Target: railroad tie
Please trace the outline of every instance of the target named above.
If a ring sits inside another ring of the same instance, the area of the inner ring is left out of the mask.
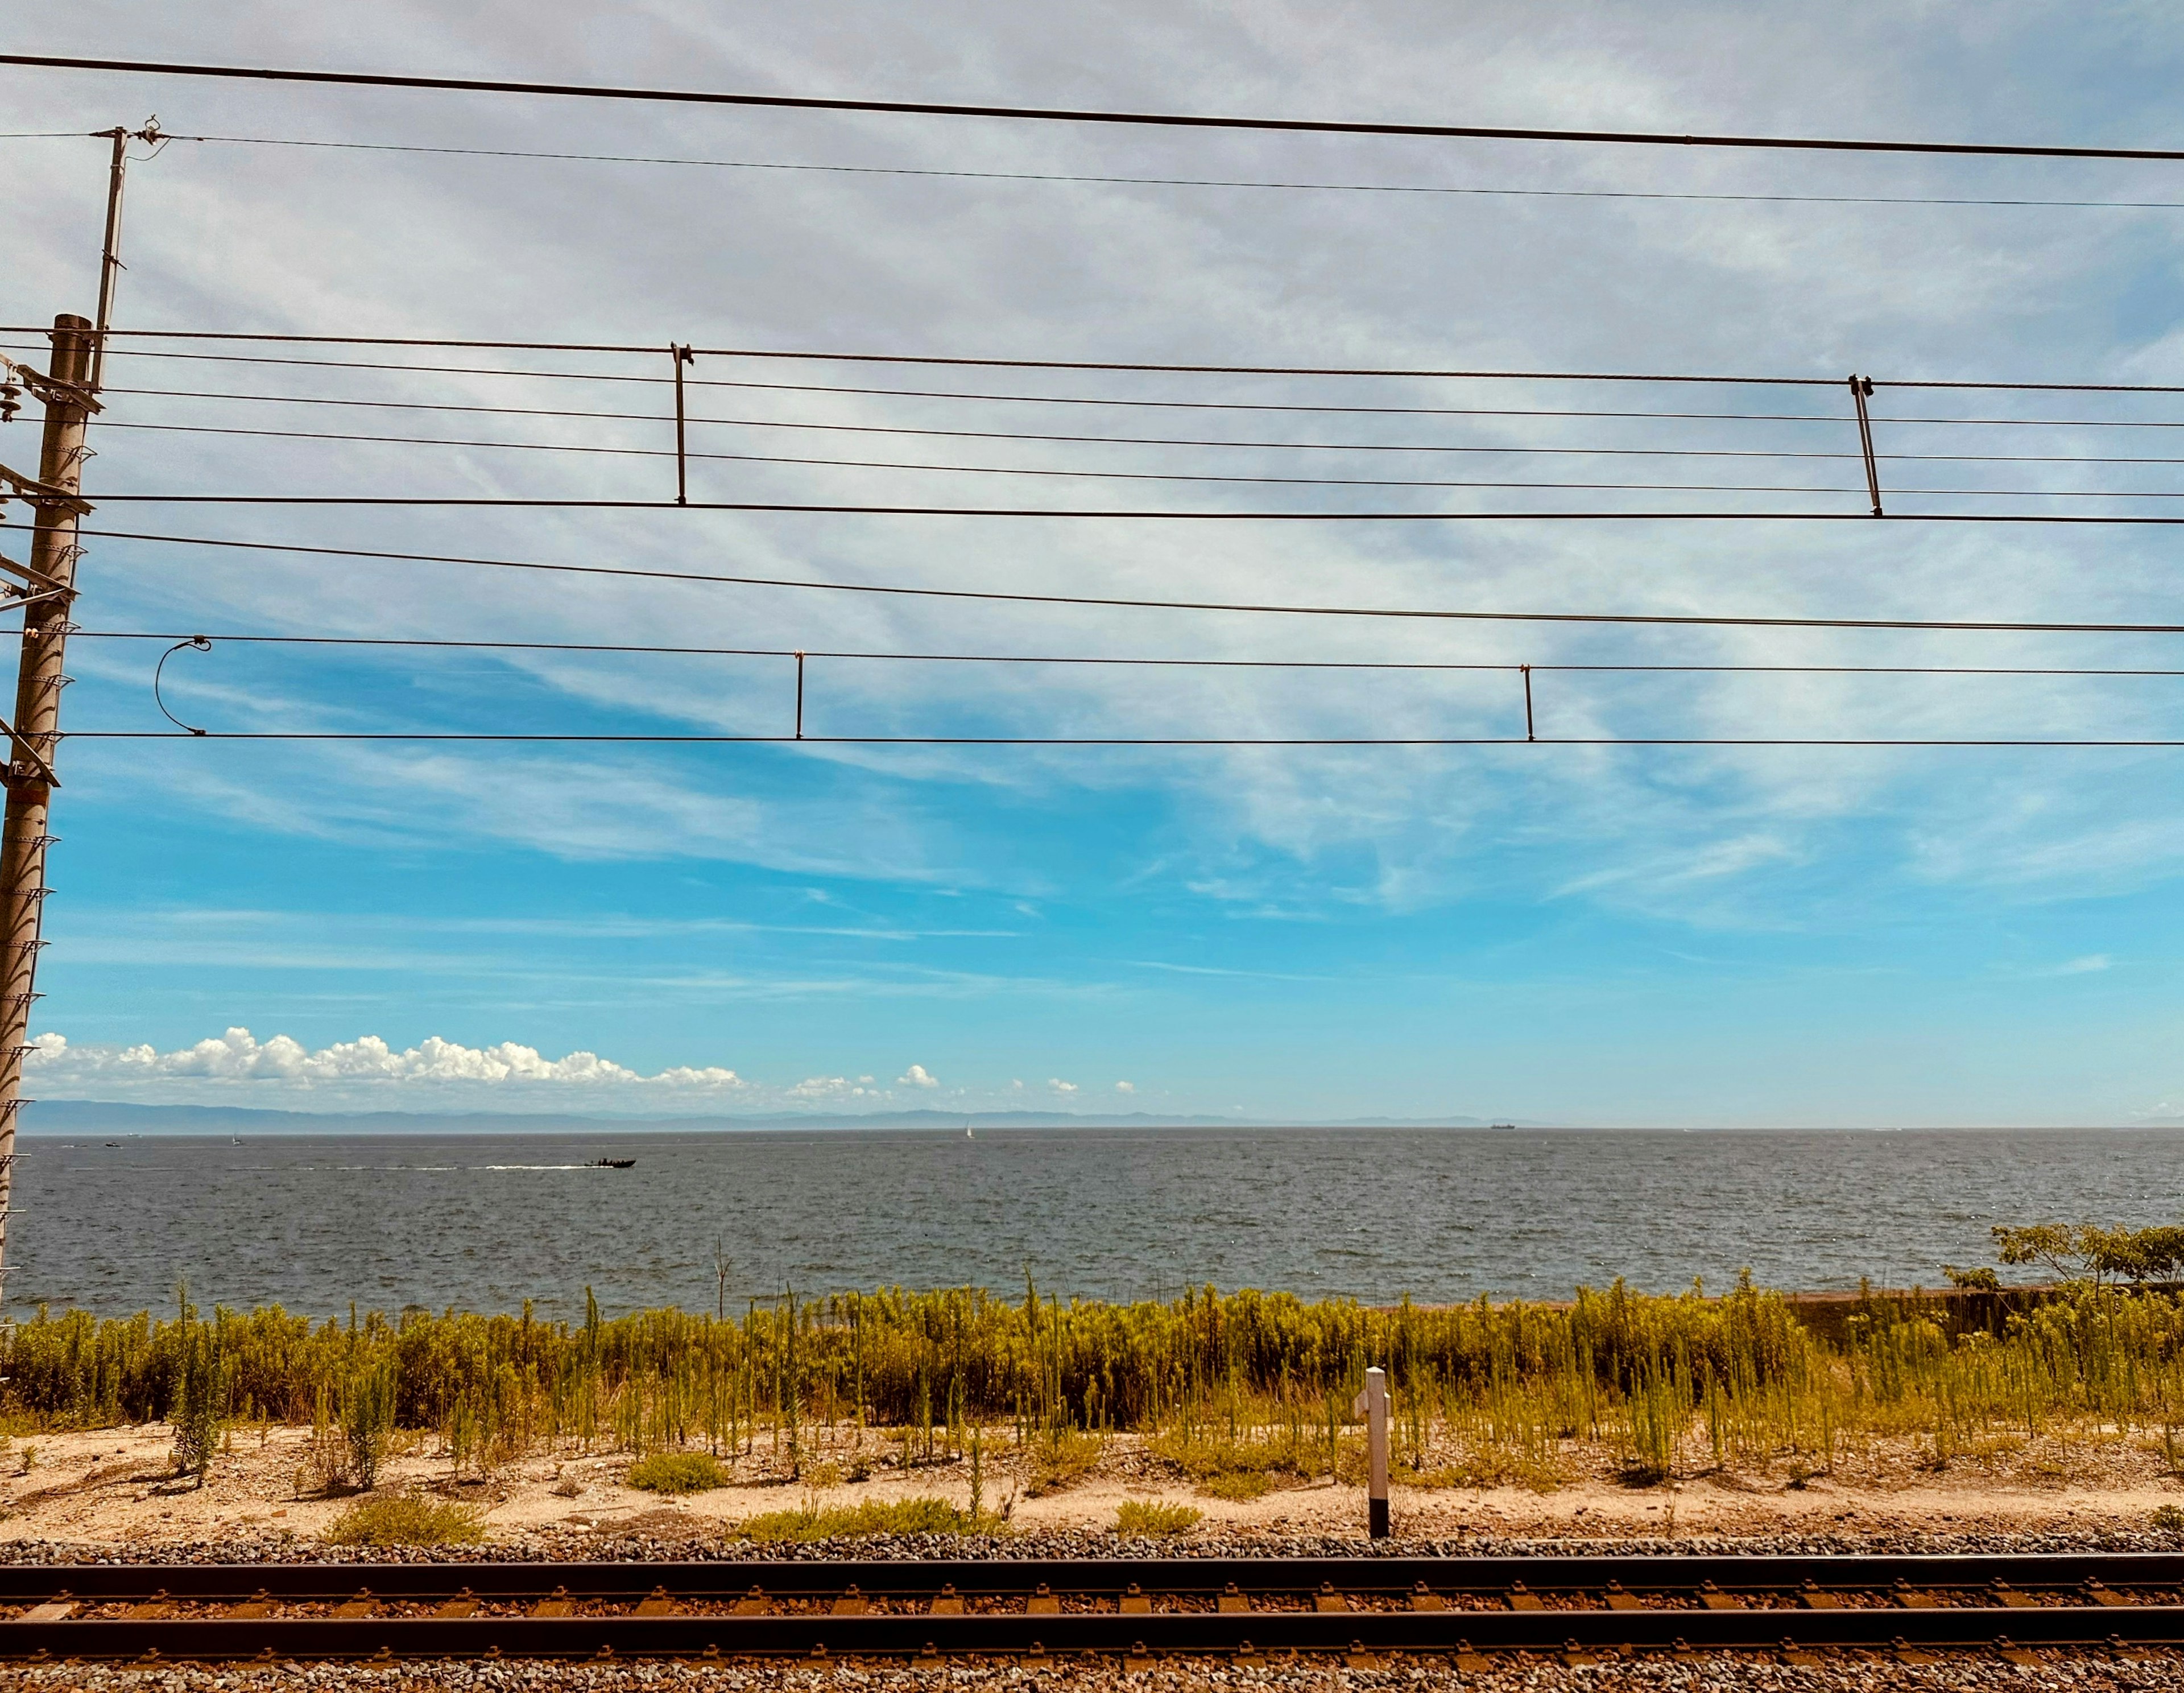
[[[859,1616],[866,1614],[870,1608],[868,1601],[857,1585],[852,1583],[830,1605],[830,1614],[840,1616]]]
[[[1318,1612],[1342,1612],[1350,1609],[1346,1597],[1335,1590],[1331,1581],[1324,1582],[1314,1598],[1314,1610]]]
[[[1792,1637],[1785,1634],[1780,1642],[1780,1661],[1786,1665],[1806,1667],[1818,1667],[1824,1662],[1816,1653],[1798,1646]]]
[[[1998,1635],[1995,1643],[1996,1652],[2003,1660],[2021,1668],[2038,1668],[2042,1662],[2036,1653],[2018,1646],[2008,1635]]]
[[[1997,1579],[1992,1584],[1993,1600],[1999,1605],[2010,1607],[2036,1608],[2039,1602],[2031,1595],[2015,1588],[2008,1582]]]
[[[557,1586],[551,1595],[534,1604],[528,1613],[532,1618],[566,1618],[573,1615],[575,1607],[565,1587]]]
[[[1154,1662],[1143,1640],[1133,1642],[1124,1656],[1123,1667],[1126,1673],[1141,1673],[1148,1672],[1154,1667]]]
[[[1379,1654],[1368,1649],[1361,1640],[1353,1640],[1344,1656],[1346,1667],[1354,1670],[1377,1670],[1382,1667],[1382,1659]]]
[[[1232,1655],[1232,1662],[1240,1668],[1264,1668],[1267,1662],[1266,1656],[1248,1640],[1239,1640]]]
[[[2098,1578],[2091,1578],[2084,1584],[2088,1595],[2094,1603],[2107,1606],[2126,1606],[2135,1603],[2131,1599],[2108,1587]]]
[[[965,1613],[965,1602],[953,1584],[944,1584],[940,1593],[931,1603],[930,1615],[961,1615]]]
[[[1426,1582],[1422,1580],[1416,1583],[1410,1595],[1410,1604],[1413,1612],[1445,1612],[1447,1608],[1446,1602],[1441,1596],[1433,1592]]]
[[[1940,1601],[1932,1593],[1913,1588],[1907,1578],[1898,1577],[1890,1595],[1894,1601],[1900,1607],[1917,1609],[1939,1608]]]
[[[1460,1673],[1475,1674],[1485,1673],[1495,1668],[1492,1660],[1474,1649],[1468,1639],[1459,1640],[1454,1656],[1455,1666]]]
[[[1799,1598],[1805,1608],[1818,1610],[1836,1610],[1842,1608],[1840,1600],[1836,1595],[1821,1589],[1814,1580],[1808,1577],[1804,1581],[1800,1590]]]
[[[1220,1612],[1245,1612],[1251,1609],[1250,1601],[1234,1582],[1229,1582],[1218,1597],[1217,1608]]]
[[[1704,1583],[1699,1591],[1698,1597],[1702,1607],[1711,1610],[1731,1610],[1745,1608],[1737,1598],[1721,1590],[1714,1581],[1709,1579]]]
[[[160,1619],[174,1617],[176,1608],[170,1603],[167,1590],[163,1588],[153,1593],[149,1598],[133,1606],[125,1614],[128,1618],[135,1620]]]
[[[1512,1584],[1507,1592],[1506,1601],[1511,1611],[1544,1611],[1546,1607],[1544,1601],[1529,1590],[1524,1583],[1520,1580]]]
[[[478,1602],[471,1588],[464,1587],[451,1597],[434,1608],[434,1618],[454,1620],[473,1616],[478,1609]]]
[[[349,1600],[336,1608],[332,1614],[336,1618],[354,1618],[375,1616],[380,1612],[379,1603],[369,1588],[361,1588]]]
[[[64,1620],[80,1609],[78,1603],[64,1594],[31,1606],[18,1620],[28,1622],[51,1622]]]
[[[677,1615],[678,1607],[663,1586],[656,1585],[649,1596],[640,1602],[636,1609],[635,1614],[639,1617],[661,1617]]]
[[[1617,1611],[1635,1611],[1644,1609],[1642,1602],[1638,1597],[1624,1589],[1619,1580],[1611,1578],[1605,1590],[1605,1597],[1607,1608]]]
[[[1892,1643],[1895,1657],[1899,1662],[1908,1665],[1925,1665],[1936,1663],[1941,1661],[1936,1654],[1912,1646],[1904,1637],[1896,1636]]]
[[[1137,1583],[1132,1583],[1119,1601],[1118,1610],[1121,1614],[1148,1614],[1153,1610],[1151,1600]]]
[[[266,1590],[260,1588],[249,1599],[230,1608],[226,1614],[230,1618],[248,1620],[265,1618],[271,1614],[272,1606],[270,1595]]]
[[[770,1608],[766,1595],[760,1586],[754,1584],[747,1591],[744,1597],[737,1601],[733,1609],[733,1614],[747,1616],[765,1615]]]
[[[1049,1584],[1040,1583],[1034,1593],[1026,1601],[1026,1614],[1044,1615],[1060,1614],[1061,1607],[1060,1598],[1053,1593]]]

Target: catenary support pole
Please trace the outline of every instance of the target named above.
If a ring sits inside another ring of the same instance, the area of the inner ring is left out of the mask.
[[[1374,1539],[1390,1537],[1390,1530],[1389,1497],[1389,1402],[1384,1371],[1378,1366],[1367,1370],[1364,1389],[1357,1396],[1352,1414],[1364,1417],[1368,1422],[1369,1460],[1368,1535]]]
[[[95,405],[90,391],[97,336],[93,323],[79,316],[64,315],[55,319],[49,380],[35,385],[46,407],[38,479],[48,492],[31,496],[35,515],[29,562],[33,571],[58,586],[26,601],[3,826],[0,830],[0,1288],[4,1288],[7,1239],[23,1075],[41,935],[53,765],[58,746],[59,695],[66,682],[62,666],[73,598],[86,422]]]
[[[120,273],[123,267],[119,256],[123,200],[127,161],[125,149],[131,133],[119,126],[106,133],[113,142],[95,324],[97,339],[93,348],[88,385],[95,394],[103,385],[103,366],[107,332],[110,329]]]

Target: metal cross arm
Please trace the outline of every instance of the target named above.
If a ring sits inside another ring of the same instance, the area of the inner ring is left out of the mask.
[[[88,515],[94,510],[90,504],[71,492],[15,471],[3,463],[0,463],[0,481],[14,487],[18,496],[32,504],[53,506],[69,511],[80,517]]]
[[[58,402],[74,404],[94,413],[103,410],[103,405],[88,388],[57,379],[23,362],[0,355],[0,367],[10,372],[41,401],[48,404]]]
[[[61,784],[50,763],[34,746],[13,726],[0,719],[0,728],[18,752],[34,766],[38,775],[49,788],[58,788]]]
[[[19,576],[33,587],[47,592],[72,597],[75,590],[45,573],[0,554],[0,570]],[[25,596],[25,591],[9,584],[0,584],[0,588],[11,595],[20,598]]]

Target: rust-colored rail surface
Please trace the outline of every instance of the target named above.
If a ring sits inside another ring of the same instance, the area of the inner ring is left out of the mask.
[[[1025,1658],[1101,1654],[1140,1662],[1164,1656],[1343,1655],[1358,1662],[1389,1654],[1476,1666],[1496,1652],[1550,1653],[1580,1659],[1633,1654],[1727,1651],[1804,1657],[1833,1651],[2000,1654],[2031,1662],[2042,1650],[2184,1648],[2184,1554],[1767,1557],[1762,1556],[838,1561],[564,1563],[100,1565],[0,1567],[0,1661],[681,1657]]]

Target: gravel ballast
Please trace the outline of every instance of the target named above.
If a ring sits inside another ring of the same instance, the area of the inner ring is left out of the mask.
[[[1919,1693],[1919,1690],[2174,1690],[2184,1686],[2184,1652],[2122,1657],[2103,1651],[2044,1653],[2038,1667],[2015,1666],[1986,1654],[1908,1664],[1881,1653],[1829,1654],[1819,1666],[1792,1666],[1754,1656],[1711,1654],[1571,1665],[1555,1658],[1506,1658],[1487,1671],[1457,1673],[1443,1659],[1390,1659],[1382,1669],[1351,1669],[1313,1658],[1248,1668],[1208,1659],[1178,1658],[1132,1674],[1113,1660],[1089,1658],[1034,1668],[1014,1662],[954,1662],[934,1671],[874,1662],[822,1668],[799,1662],[573,1663],[460,1661],[382,1666],[337,1663],[176,1665],[156,1670],[69,1662],[0,1669],[0,1685],[43,1693],[911,1693],[911,1690],[990,1689],[995,1693],[1067,1693],[1104,1688],[1120,1693],[1340,1693],[1461,1686],[1492,1693]],[[2139,1530],[2058,1534],[1587,1539],[1466,1537],[1440,1540],[1194,1534],[1180,1539],[1125,1539],[1106,1533],[873,1537],[809,1544],[541,1534],[523,1544],[385,1549],[344,1548],[273,1534],[127,1548],[31,1541],[0,1544],[0,1562],[12,1564],[515,1562],[550,1560],[694,1561],[983,1558],[1462,1556],[1465,1556],[1952,1554],[2184,1551],[2184,1534]]]

